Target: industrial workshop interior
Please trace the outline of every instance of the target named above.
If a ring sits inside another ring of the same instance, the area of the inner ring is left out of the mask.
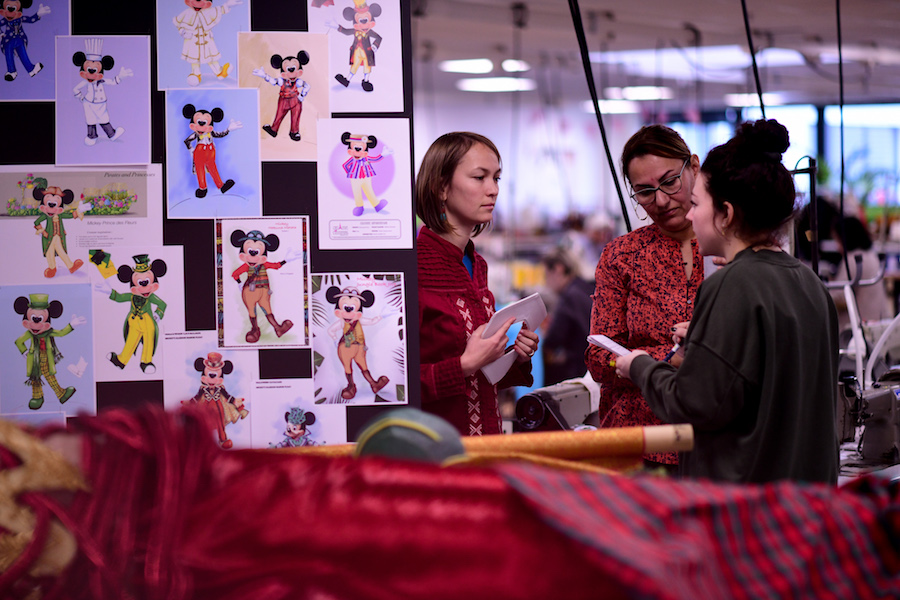
[[[16,251],[0,269],[0,309],[7,341],[0,345],[0,599],[216,599],[777,598],[900,598],[900,3],[871,0],[682,0],[509,2],[502,0],[188,0],[123,6],[104,0],[1,0],[0,41],[6,64],[0,94],[7,116],[0,151],[0,229]]]

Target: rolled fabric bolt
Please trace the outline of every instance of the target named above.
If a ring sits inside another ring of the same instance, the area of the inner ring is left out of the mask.
[[[687,424],[607,428],[591,431],[559,431],[465,437],[461,440],[467,454],[474,455],[481,453],[514,453],[531,454],[571,460],[580,460],[598,457],[636,455],[659,452],[690,451],[694,443],[693,427]],[[287,452],[328,456],[351,456],[354,451],[354,444],[319,446],[271,450],[266,451]]]

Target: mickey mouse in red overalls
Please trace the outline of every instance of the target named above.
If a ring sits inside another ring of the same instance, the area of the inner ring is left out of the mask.
[[[216,167],[214,138],[222,138],[232,131],[243,127],[241,122],[231,119],[228,128],[221,132],[214,131],[214,124],[224,120],[224,111],[220,108],[215,108],[210,111],[195,108],[192,104],[188,104],[183,107],[183,116],[190,121],[189,126],[193,133],[184,140],[187,149],[192,151],[194,168],[198,182],[198,188],[195,193],[196,198],[203,198],[207,195],[206,172],[208,170],[215,184],[223,194],[233,187],[235,183],[233,179],[229,179],[223,183]],[[197,142],[192,149],[191,142]]]
[[[280,124],[289,111],[291,116],[289,137],[295,141],[300,141],[299,124],[302,111],[302,104],[310,89],[310,84],[299,77],[303,76],[303,66],[309,63],[310,58],[308,53],[301,50],[296,56],[282,57],[277,54],[271,56],[270,65],[281,72],[277,77],[270,77],[261,66],[253,70],[253,74],[264,79],[267,83],[279,87],[279,96],[275,117],[271,125],[265,125],[261,128],[272,137],[276,137]]]

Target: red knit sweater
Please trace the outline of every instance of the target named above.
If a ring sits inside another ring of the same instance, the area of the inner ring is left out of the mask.
[[[464,435],[479,435],[499,433],[502,429],[497,400],[497,389],[517,385],[532,385],[531,362],[515,363],[508,374],[496,385],[491,385],[480,371],[468,377],[463,377],[460,362],[468,338],[476,328],[488,321],[494,312],[494,297],[487,287],[487,263],[476,251],[471,241],[466,249],[473,262],[472,278],[462,263],[463,251],[423,226],[417,240],[422,409],[445,418]]]

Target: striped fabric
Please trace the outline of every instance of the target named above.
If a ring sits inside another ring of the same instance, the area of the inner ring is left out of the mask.
[[[349,158],[342,166],[346,173],[348,178],[355,179],[369,178],[376,175],[374,168],[369,164],[383,160],[383,155],[376,156],[369,156],[361,158]]]
[[[609,572],[635,598],[673,599],[686,598],[791,598],[829,599],[900,598],[900,485],[875,478],[863,478],[838,489],[826,485],[783,482],[755,486],[672,480],[649,476],[627,477],[552,471],[524,465],[507,465],[498,467],[503,476],[551,526],[599,551]]]

